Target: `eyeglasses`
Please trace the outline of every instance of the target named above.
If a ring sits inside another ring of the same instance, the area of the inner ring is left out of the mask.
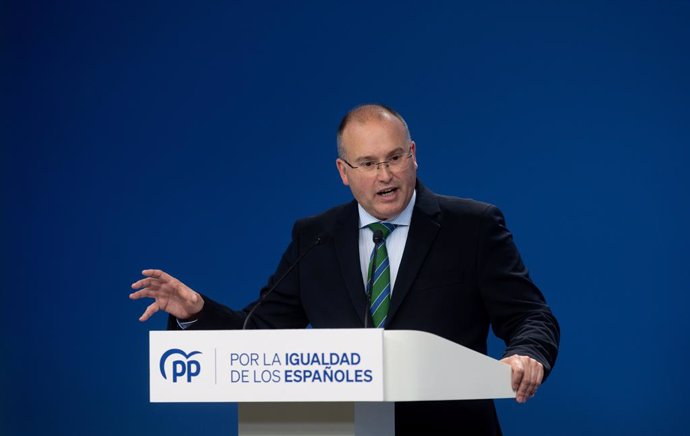
[[[369,160],[362,161],[359,166],[354,166],[342,157],[340,159],[353,169],[359,169],[366,173],[372,173],[377,170],[383,165],[387,168],[394,170],[402,168],[408,159],[412,157],[412,149],[408,153],[398,153],[391,156],[386,160],[378,162]]]

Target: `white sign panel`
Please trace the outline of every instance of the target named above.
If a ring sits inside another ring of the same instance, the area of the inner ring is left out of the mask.
[[[383,329],[306,329],[301,330],[189,331],[150,331],[150,402],[234,402],[327,401],[383,401]]]

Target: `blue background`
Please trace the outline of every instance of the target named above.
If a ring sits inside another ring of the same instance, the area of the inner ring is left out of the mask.
[[[1,286],[0,435],[234,434],[235,406],[226,404],[148,404],[147,331],[165,327],[163,314],[142,325],[137,319],[146,304],[128,300],[129,286],[144,268],[161,268],[228,305],[241,307],[257,294],[288,244],[292,221],[352,198],[335,171],[335,130],[343,113],[359,103],[375,101],[392,105],[406,117],[418,146],[419,176],[433,191],[492,202],[503,210],[528,267],[562,324],[561,353],[553,375],[527,406],[504,399],[496,403],[507,435],[676,434],[683,431],[688,388],[688,262],[690,103],[690,3],[686,1],[564,2],[345,2],[81,2],[4,1],[0,4]],[[491,339],[492,353],[500,354],[501,344]]]

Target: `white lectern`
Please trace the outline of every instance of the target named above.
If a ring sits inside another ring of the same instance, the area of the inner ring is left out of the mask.
[[[504,398],[513,398],[510,367],[496,360],[429,333],[414,331],[371,329],[307,329],[299,330],[203,331],[150,331],[150,398],[152,402],[239,402],[239,435],[269,435],[394,435],[394,402]]]

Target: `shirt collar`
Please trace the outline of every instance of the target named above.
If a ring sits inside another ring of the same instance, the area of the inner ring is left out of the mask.
[[[409,226],[410,224],[413,210],[416,200],[416,190],[414,190],[411,198],[405,209],[397,216],[393,218],[385,220],[384,222],[394,224],[398,226]],[[372,223],[381,221],[367,212],[359,203],[358,206],[360,229],[365,227]]]

